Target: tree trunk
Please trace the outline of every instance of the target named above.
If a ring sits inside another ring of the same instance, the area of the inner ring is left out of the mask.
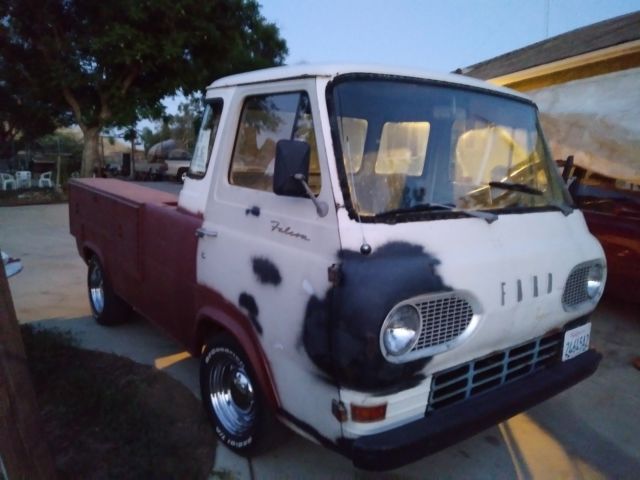
[[[81,177],[91,177],[95,172],[98,177],[101,172],[101,164],[99,152],[100,131],[101,131],[100,127],[87,127],[83,129],[84,142],[82,158]]]
[[[135,180],[135,143],[136,137],[135,124],[134,124],[131,129],[132,130],[131,137],[131,159],[130,166],[131,164],[130,171],[130,179]]]
[[[22,342],[3,262],[0,260],[0,478],[19,479],[52,479],[56,477],[52,459],[40,427],[40,416],[27,364],[26,356]]]

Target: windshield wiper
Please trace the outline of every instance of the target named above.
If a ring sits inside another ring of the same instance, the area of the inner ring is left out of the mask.
[[[512,183],[496,181],[492,181],[487,184],[491,187],[500,188],[507,190],[511,190],[533,195],[543,195],[543,192],[540,190],[525,184],[517,183]],[[551,201],[549,205],[560,210],[564,216],[567,216],[573,212],[573,208],[569,206],[556,201]]]
[[[533,195],[543,195],[542,191],[538,189],[525,184],[519,183],[514,183],[498,181],[492,181],[487,184],[491,187],[505,189]]]
[[[399,208],[379,213],[374,216],[377,218],[383,218],[405,213],[412,213],[424,211],[432,211],[438,209],[442,209],[454,212],[458,212],[466,215],[470,217],[478,218],[484,220],[488,223],[492,223],[498,219],[498,215],[488,212],[463,209],[458,208],[452,205],[436,203],[430,203],[419,204],[409,207]]]

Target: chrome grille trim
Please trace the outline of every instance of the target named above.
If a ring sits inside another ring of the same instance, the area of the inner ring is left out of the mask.
[[[566,311],[575,310],[582,306],[587,302],[592,303],[594,299],[590,298],[587,292],[587,281],[590,268],[594,265],[600,263],[596,260],[582,263],[575,266],[571,271],[566,281],[562,297],[562,303],[563,307]]]
[[[468,292],[460,291],[450,291],[418,296],[399,303],[395,308],[404,304],[412,305],[419,311],[421,322],[421,329],[417,342],[411,350],[403,355],[395,357],[386,354],[381,338],[381,346],[383,354],[387,360],[393,363],[402,363],[443,352],[452,349],[467,339],[475,329],[479,320],[477,304]]]
[[[451,368],[437,373],[433,375],[427,408],[427,413],[449,405],[457,403],[479,394],[499,387],[514,380],[524,377],[553,363],[559,359],[562,347],[562,332],[549,336],[541,337],[523,344]]]
[[[440,296],[414,304],[420,313],[422,326],[421,332],[418,340],[412,351],[419,350],[440,345],[449,342],[462,334],[467,328],[471,322],[473,315],[473,309],[467,300],[453,293],[445,296]]]

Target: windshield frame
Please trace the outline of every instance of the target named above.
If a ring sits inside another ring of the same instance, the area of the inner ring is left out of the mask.
[[[394,223],[414,221],[459,218],[467,218],[468,214],[461,209],[442,210],[437,208],[433,210],[418,209],[414,212],[406,211],[393,215],[359,213],[354,206],[348,175],[345,166],[334,92],[335,88],[344,83],[355,81],[386,81],[430,86],[445,87],[451,89],[470,91],[517,102],[533,108],[535,116],[535,128],[540,140],[544,156],[543,161],[552,195],[562,199],[561,205],[525,206],[480,209],[476,211],[485,211],[500,214],[518,214],[535,212],[560,211],[565,207],[571,209],[575,208],[571,197],[555,165],[540,123],[538,106],[532,101],[518,95],[460,83],[398,75],[366,73],[347,73],[336,76],[327,84],[325,94],[331,135],[339,181],[346,209],[350,218],[363,223]]]

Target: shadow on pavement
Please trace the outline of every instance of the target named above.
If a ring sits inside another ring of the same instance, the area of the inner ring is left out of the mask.
[[[163,335],[161,331],[139,317],[126,324],[110,327],[101,326],[96,324],[92,317],[88,316],[73,318],[54,318],[32,322],[32,325],[44,328],[55,328],[68,331],[74,336],[82,348],[112,353],[129,358],[141,364],[152,365],[164,371],[185,385],[199,398],[198,369],[198,360],[193,358],[185,352],[183,347],[168,337]]]

